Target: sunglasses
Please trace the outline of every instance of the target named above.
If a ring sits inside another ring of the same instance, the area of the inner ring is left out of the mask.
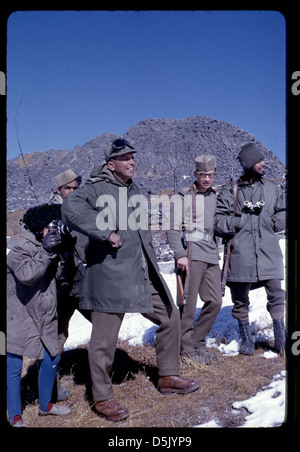
[[[112,144],[112,149],[118,151],[123,150],[126,146],[132,149],[134,149],[134,148],[127,140],[123,139],[116,139]]]

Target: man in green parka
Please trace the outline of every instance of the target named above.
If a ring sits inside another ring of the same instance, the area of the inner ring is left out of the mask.
[[[168,288],[159,272],[151,234],[148,227],[141,227],[135,207],[142,197],[138,188],[132,180],[136,166],[134,158],[136,151],[128,141],[120,138],[114,141],[105,154],[106,163],[92,172],[91,177],[81,189],[71,194],[62,204],[62,217],[71,229],[89,236],[89,245],[86,256],[87,266],[82,282],[80,308],[91,310],[92,330],[89,351],[89,358],[95,407],[98,414],[110,421],[118,421],[128,417],[127,408],[114,399],[111,380],[109,375],[113,362],[119,330],[125,313],[140,313],[158,325],[156,332],[156,350],[159,379],[158,384],[161,393],[188,393],[196,390],[199,386],[197,381],[179,375],[180,320],[178,310],[174,304]]]
[[[275,350],[281,354],[285,348],[285,338],[284,315],[285,293],[281,286],[281,282],[284,278],[283,258],[276,233],[285,230],[285,196],[281,187],[263,177],[265,170],[264,156],[255,144],[249,143],[242,147],[238,157],[244,169],[244,174],[237,182],[237,194],[236,215],[233,214],[233,183],[226,183],[218,196],[215,220],[215,233],[219,236],[232,238],[230,259],[226,284],[230,287],[233,304],[232,314],[238,321],[241,338],[241,344],[239,352],[246,355],[253,355],[254,345],[251,337],[248,314],[249,308],[249,290],[258,287],[265,286],[267,298],[267,309],[273,321],[275,341]]]

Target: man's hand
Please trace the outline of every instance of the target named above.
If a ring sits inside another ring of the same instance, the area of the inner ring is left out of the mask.
[[[182,257],[177,259],[177,268],[182,271],[185,271],[187,276],[189,276],[189,267],[188,258],[186,257]]]
[[[120,237],[117,233],[113,232],[112,232],[108,238],[108,242],[110,243],[113,248],[118,248],[122,246],[121,238]]]

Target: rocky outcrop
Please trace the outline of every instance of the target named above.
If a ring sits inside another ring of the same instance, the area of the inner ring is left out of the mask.
[[[187,185],[193,178],[195,156],[202,154],[214,154],[217,158],[217,169],[218,175],[215,181],[216,184],[221,184],[233,177],[236,178],[243,172],[237,157],[242,145],[249,142],[254,142],[262,151],[266,158],[266,176],[282,182],[285,171],[285,167],[274,154],[250,134],[229,123],[219,121],[206,117],[199,117],[195,116],[182,120],[160,119],[151,119],[142,121],[127,131],[126,136],[134,142],[136,147],[139,151],[138,158],[138,164],[136,180],[145,191],[157,192],[169,188],[177,190],[180,186]]]

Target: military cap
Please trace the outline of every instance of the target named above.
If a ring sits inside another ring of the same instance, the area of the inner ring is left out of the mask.
[[[201,155],[195,158],[195,160],[196,170],[201,171],[208,171],[212,170],[216,168],[216,157],[212,155]]]
[[[107,162],[112,158],[129,153],[136,153],[136,149],[135,151],[133,145],[123,138],[118,138],[112,143],[111,147],[104,151],[105,157],[106,162]]]

